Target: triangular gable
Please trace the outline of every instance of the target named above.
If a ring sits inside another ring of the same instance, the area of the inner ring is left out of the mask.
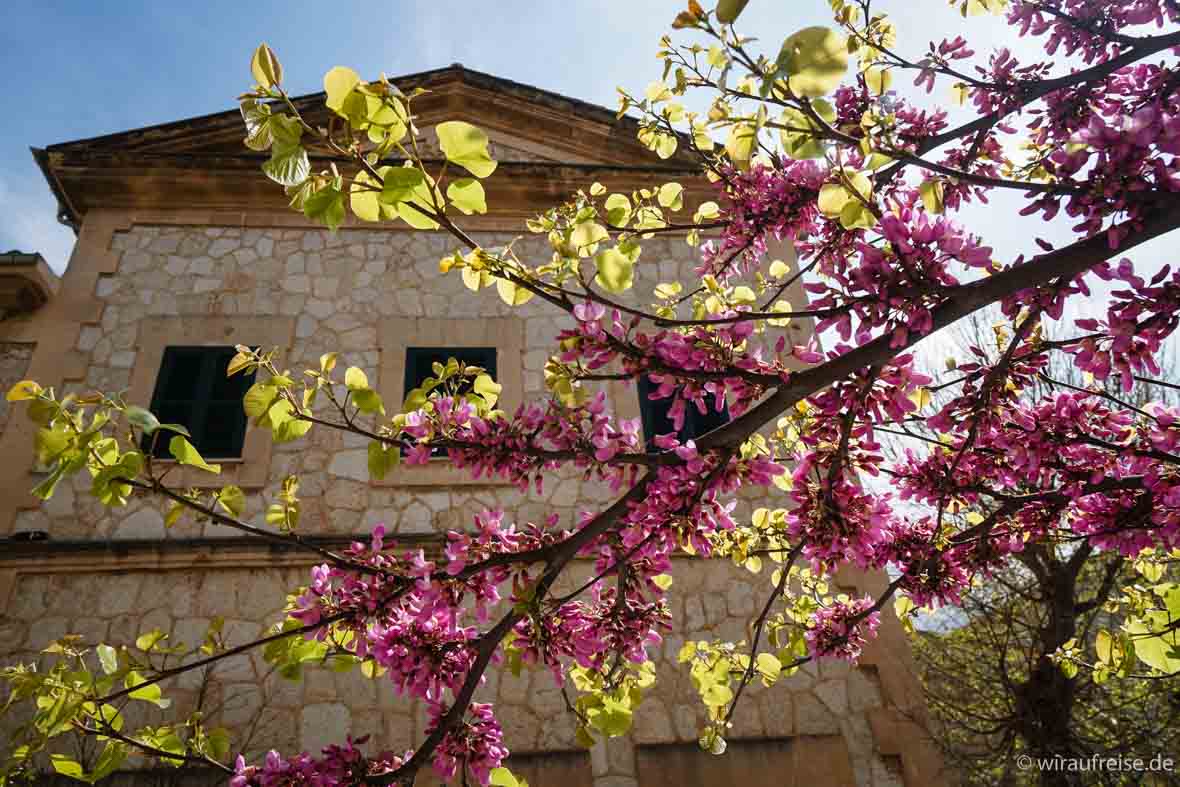
[[[493,155],[502,165],[487,183],[489,198],[496,197],[498,210],[531,215],[594,180],[616,184],[615,189],[640,188],[675,178],[689,188],[705,185],[697,162],[684,150],[663,161],[637,140],[638,122],[597,105],[457,66],[393,79],[405,93],[420,87],[429,92],[416,96],[412,105],[420,150],[425,158],[441,158],[432,127],[445,120],[463,120],[480,126],[490,137]],[[268,154],[249,150],[243,145],[244,127],[238,110],[229,111],[37,149],[33,153],[60,205],[59,218],[76,229],[85,215],[93,208],[133,209],[208,208],[218,210],[260,210],[285,207],[283,193],[264,177],[259,166]],[[329,119],[322,92],[294,99],[309,123],[326,126]],[[323,168],[333,154],[311,147],[314,168]]]
[[[392,79],[405,92],[421,87],[430,92],[415,98],[413,104],[420,145],[437,154],[432,126],[445,120],[466,120],[485,128],[504,161],[640,166],[658,169],[675,162],[663,162],[636,140],[637,124],[632,118],[619,118],[607,108],[455,65],[447,68]],[[230,111],[50,146],[47,153],[104,153],[168,155],[237,154],[248,152],[243,145],[243,123],[237,110]],[[295,99],[309,121],[316,125],[328,122],[322,92]]]

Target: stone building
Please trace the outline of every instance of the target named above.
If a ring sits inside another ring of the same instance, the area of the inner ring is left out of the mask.
[[[456,276],[439,276],[437,261],[454,247],[448,236],[398,226],[349,224],[332,235],[286,207],[283,192],[260,173],[258,156],[243,148],[241,116],[228,112],[53,146],[34,153],[78,241],[60,283],[26,254],[0,265],[0,295],[14,304],[0,322],[0,386],[28,377],[61,390],[126,391],[128,402],[201,411],[208,420],[231,419],[202,366],[234,343],[278,348],[292,370],[314,366],[320,353],[339,349],[376,379],[387,404],[396,408],[424,348],[490,353],[507,408],[543,395],[542,368],[564,319],[537,299],[511,311],[494,295],[469,293]],[[685,560],[671,592],[677,626],[658,655],[659,681],[637,716],[632,734],[585,752],[574,745],[574,724],[547,674],[492,675],[481,696],[498,702],[514,767],[542,787],[754,784],[883,786],[935,784],[940,764],[923,729],[923,706],[900,625],[890,614],[858,667],[834,661],[810,666],[769,690],[754,686],[736,717],[727,756],[716,758],[697,749],[700,704],[674,657],[685,639],[740,638],[768,590],[767,580],[720,561]],[[43,504],[27,493],[37,482],[31,426],[22,415],[0,413],[0,601],[0,655],[6,661],[35,658],[38,650],[65,633],[120,643],[156,626],[180,641],[198,642],[213,616],[224,615],[230,643],[252,639],[278,618],[287,590],[304,583],[310,561],[302,554],[260,546],[221,526],[186,523],[166,530],[158,500],[136,500],[126,508],[108,512],[90,498],[80,478]],[[482,244],[495,245],[523,234],[523,220],[595,180],[622,191],[678,179],[694,204],[713,195],[687,159],[658,160],[636,141],[636,125],[603,108],[455,66],[398,80],[431,91],[414,101],[422,137],[440,120],[467,119],[488,131],[500,166],[488,183],[489,214],[464,221]],[[551,511],[568,523],[580,507],[600,505],[609,493],[568,473],[551,480],[541,495],[472,479],[442,463],[398,469],[382,482],[369,481],[363,444],[329,429],[314,429],[304,441],[275,446],[264,431],[248,428],[216,450],[225,470],[216,484],[236,483],[248,493],[247,517],[258,518],[284,476],[302,476],[303,533],[327,543],[349,540],[382,521],[402,543],[434,544],[445,530],[469,526],[476,511],[500,507],[516,520],[540,521]],[[422,736],[424,714],[360,675],[310,669],[300,683],[278,680],[257,653],[221,664],[211,675],[188,677],[171,692],[182,709],[197,702],[245,737],[244,747],[313,750],[348,733],[373,736],[373,746],[401,750]],[[675,278],[692,264],[683,238],[650,241],[638,270],[637,292]],[[635,389],[611,385],[614,411],[633,418],[640,410]],[[880,591],[884,577],[849,573],[838,580],[849,591]],[[522,253],[549,254],[528,236],[518,246]],[[209,483],[209,478],[174,473],[175,484]],[[792,340],[804,339],[808,327],[797,323]]]

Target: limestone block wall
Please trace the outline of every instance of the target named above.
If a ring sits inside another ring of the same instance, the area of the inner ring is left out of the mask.
[[[0,389],[6,392],[11,386],[25,377],[35,345],[21,342],[0,342]],[[0,433],[3,433],[9,419],[12,405],[0,396]]]
[[[517,374],[520,390],[505,390],[508,405],[544,396],[542,369],[560,329],[573,324],[538,299],[511,310],[492,292],[471,293],[456,275],[440,276],[437,261],[454,248],[450,238],[431,233],[346,228],[335,234],[303,227],[235,226],[168,216],[158,221],[106,218],[107,235],[84,236],[64,283],[85,306],[66,348],[79,373],[62,381],[69,390],[127,391],[129,401],[149,405],[163,345],[254,343],[280,347],[284,365],[294,370],[316,366],[321,353],[343,350],[342,363],[364,367],[392,410],[400,403],[402,384],[397,360],[408,343],[437,345],[465,331],[499,347],[500,380]],[[194,645],[214,615],[223,615],[231,645],[257,636],[279,616],[287,591],[306,581],[308,565],[299,557],[190,545],[186,541],[237,535],[226,527],[185,521],[166,531],[159,502],[139,501],[112,513],[91,500],[81,477],[43,506],[18,506],[12,531],[45,530],[52,537],[44,553],[0,558],[0,659],[31,659],[47,642],[68,632],[113,641],[132,641],[136,633],[156,627]],[[221,483],[236,482],[248,492],[247,518],[258,518],[286,475],[300,474],[305,534],[358,535],[383,522],[390,533],[421,540],[468,525],[481,509],[503,509],[513,521],[539,521],[554,511],[568,524],[582,508],[599,508],[611,493],[571,472],[557,472],[538,493],[498,483],[473,484],[441,467],[421,468],[382,483],[369,482],[362,441],[330,429],[314,428],[303,441],[272,447],[265,434],[248,433],[242,461],[226,463]],[[914,706],[904,639],[891,617],[862,669],[833,664],[812,665],[770,690],[752,687],[730,733],[733,739],[789,741],[796,759],[834,762],[831,782],[873,787],[916,782],[921,757],[894,708]],[[372,735],[376,749],[406,747],[423,734],[423,713],[358,675],[311,669],[298,685],[268,677],[259,653],[214,669],[203,692],[193,676],[178,686],[181,708],[203,695],[208,708],[246,738],[244,748],[314,749],[345,733]],[[662,783],[636,765],[683,754],[699,730],[699,700],[674,658],[685,638],[746,638],[747,624],[769,592],[768,579],[717,561],[686,560],[670,592],[677,626],[658,655],[659,678],[628,739],[595,748],[589,761],[595,784],[619,787]],[[513,677],[492,672],[481,696],[500,702],[507,740],[518,752],[572,750],[574,725],[547,673]],[[692,262],[684,240],[667,236],[645,244],[635,290],[649,293],[657,282],[685,279]],[[489,231],[474,234],[486,247],[514,242],[521,257],[543,260],[550,253],[539,239]],[[635,389],[607,387],[615,411],[630,418],[639,415]],[[0,375],[23,377],[21,349],[0,344]],[[840,580],[850,591],[880,583],[880,578],[852,576]],[[793,326],[792,341],[801,341],[806,327]]]
[[[186,566],[179,558],[162,567],[127,558],[95,572],[93,554],[60,560],[54,573],[30,565],[21,569],[0,626],[5,662],[37,660],[40,649],[69,632],[92,641],[131,642],[139,633],[157,628],[169,634],[169,642],[198,647],[213,617],[225,616],[225,639],[230,646],[264,635],[271,622],[281,619],[286,590],[307,582],[308,565],[257,555],[233,555],[219,567]],[[299,683],[274,676],[258,651],[221,662],[208,671],[185,675],[165,687],[175,706],[164,713],[140,702],[128,706],[129,721],[164,721],[198,709],[234,730],[240,748],[257,755],[272,747],[285,751],[316,750],[346,734],[372,736],[371,748],[401,750],[424,736],[425,715],[417,703],[398,698],[386,682],[310,666]],[[684,559],[670,593],[675,620],[682,624],[654,654],[658,680],[636,717],[632,736],[595,747],[589,762],[597,785],[652,784],[636,766],[671,744],[695,744],[703,719],[702,707],[676,654],[686,639],[741,639],[767,590],[765,580],[724,562]],[[822,782],[880,787],[903,784],[899,761],[876,750],[868,715],[882,711],[888,702],[876,670],[827,661],[805,668],[770,689],[752,683],[733,721],[733,741],[789,740],[832,761],[833,774],[844,770],[856,780]],[[492,668],[476,700],[497,702],[510,748],[521,753],[573,750],[575,725],[548,671],[523,672],[519,678]],[[579,565],[565,584],[570,587],[587,576],[588,566]]]

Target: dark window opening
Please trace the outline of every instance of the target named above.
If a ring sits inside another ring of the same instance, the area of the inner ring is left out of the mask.
[[[236,353],[234,347],[172,346],[165,349],[150,409],[162,423],[182,424],[192,434],[190,441],[206,459],[240,458],[242,452],[247,420],[241,400],[254,381],[254,373],[226,376],[227,366]],[[155,440],[153,456],[170,458],[168,444],[174,434],[161,431]],[[144,437],[144,451],[152,448],[154,435]]]
[[[707,411],[702,415],[694,404],[688,403],[685,407],[684,423],[680,430],[676,430],[670,412],[676,396],[655,400],[649,398],[650,394],[658,389],[659,385],[653,382],[645,375],[639,378],[638,388],[645,445],[648,452],[658,452],[653,439],[658,435],[676,433],[678,439],[681,443],[698,438],[729,421],[728,407],[724,402],[720,411],[716,411],[713,397],[709,396],[706,400]]]
[[[436,377],[433,366],[436,362],[445,366],[451,357],[466,366],[477,366],[483,368],[495,380],[497,376],[497,353],[495,347],[407,347],[403,396],[408,396],[411,391],[421,386],[426,379]],[[467,392],[474,382],[474,378],[467,378],[457,391],[461,394]],[[435,456],[445,455],[445,449],[435,448],[431,454]]]

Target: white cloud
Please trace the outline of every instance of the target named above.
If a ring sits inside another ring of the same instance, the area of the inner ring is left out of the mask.
[[[40,252],[54,271],[60,274],[64,271],[74,244],[74,236],[71,230],[56,221],[57,203],[44,183],[15,183],[0,177],[0,251],[16,249],[26,252]]]

